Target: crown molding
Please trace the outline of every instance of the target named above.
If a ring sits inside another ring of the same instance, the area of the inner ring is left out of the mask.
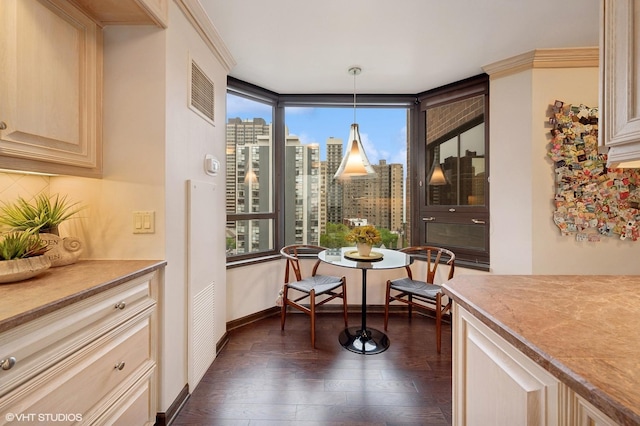
[[[583,47],[578,48],[538,49],[483,66],[483,70],[493,79],[502,77],[535,68],[541,69],[546,68],[578,68],[599,67],[599,47]]]
[[[237,63],[204,9],[201,4],[200,0],[174,0],[194,28],[211,51],[222,64],[228,73]]]

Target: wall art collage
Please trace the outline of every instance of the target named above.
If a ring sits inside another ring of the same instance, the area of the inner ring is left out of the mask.
[[[548,122],[552,127],[548,155],[554,163],[555,175],[555,190],[553,219],[562,235],[575,237],[576,241],[599,242],[604,237],[611,237],[633,241],[640,239],[640,169],[607,169],[607,155],[598,152],[598,109],[582,105],[566,105],[561,101],[556,100],[550,109],[551,113]]]

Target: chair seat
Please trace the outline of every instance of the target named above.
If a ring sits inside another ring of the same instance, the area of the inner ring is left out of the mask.
[[[342,285],[342,280],[340,277],[324,275],[316,275],[311,277],[303,278],[302,280],[293,282],[288,284],[289,287],[309,294],[312,290],[315,290],[315,294],[318,295],[328,292]]]
[[[438,293],[441,293],[442,289],[441,285],[429,284],[423,281],[414,280],[407,277],[390,281],[391,282],[390,288],[401,292],[436,300],[435,299]]]

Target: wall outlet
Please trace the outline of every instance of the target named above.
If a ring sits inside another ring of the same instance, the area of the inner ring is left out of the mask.
[[[155,233],[155,211],[133,211],[133,234],[151,233]]]

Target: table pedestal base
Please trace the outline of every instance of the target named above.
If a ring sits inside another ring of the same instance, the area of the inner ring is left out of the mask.
[[[371,328],[362,329],[362,327],[351,327],[343,330],[339,335],[339,342],[343,347],[352,352],[360,354],[377,354],[386,350],[390,345],[390,341],[386,334],[378,330]]]

